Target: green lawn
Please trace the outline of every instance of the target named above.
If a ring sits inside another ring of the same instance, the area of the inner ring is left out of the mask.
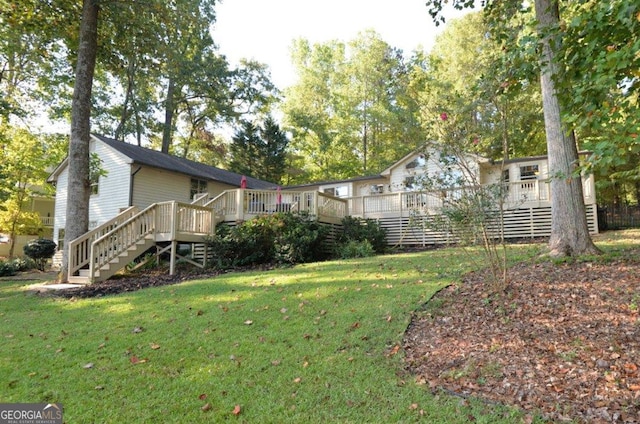
[[[479,423],[512,423],[521,421],[519,413],[442,394],[434,395],[403,372],[402,350],[395,354],[413,312],[442,287],[482,262],[481,253],[452,249],[311,264],[265,272],[238,273],[97,299],[71,300],[38,297],[25,290],[24,282],[0,282],[0,402],[62,402],[66,423],[206,422],[295,423],[387,423],[396,422],[467,423],[473,418]],[[518,245],[510,251],[523,258],[537,253],[539,246]],[[232,413],[238,404],[241,413]]]

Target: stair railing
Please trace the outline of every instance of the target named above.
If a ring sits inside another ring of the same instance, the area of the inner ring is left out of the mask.
[[[93,281],[98,270],[109,263],[113,259],[155,231],[156,225],[156,216],[157,204],[153,204],[137,214],[133,216],[91,243],[90,254],[89,281]]]
[[[73,240],[69,243],[68,256],[68,276],[72,277],[81,269],[89,264],[90,260],[90,254],[91,244],[95,241],[111,231],[123,222],[135,215],[140,209],[132,205],[112,219],[108,221],[79,237]]]

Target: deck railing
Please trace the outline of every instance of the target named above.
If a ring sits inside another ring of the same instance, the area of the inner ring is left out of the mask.
[[[140,210],[136,207],[130,207],[115,217],[81,236],[73,240],[69,243],[68,256],[68,275],[73,276],[82,268],[89,264],[91,244],[96,240],[100,238],[136,214]]]
[[[399,192],[347,198],[349,215],[367,217],[388,214],[399,214],[417,209],[432,214],[436,214],[452,199],[459,199],[467,191],[475,189],[472,187],[463,187],[459,188],[435,191]],[[503,184],[503,207],[509,209],[523,206],[548,205],[551,199],[550,192],[550,180],[528,180]],[[585,204],[593,204],[593,195],[591,187],[590,177],[585,177],[583,183]]]
[[[347,201],[316,191],[289,191],[242,189],[227,190],[204,205],[213,209],[217,215],[224,216],[224,221],[243,221],[258,215],[280,212],[305,212],[315,216],[336,219],[342,219],[347,213]]]
[[[214,225],[212,209],[202,206],[171,201],[154,204],[150,206],[121,223],[92,242],[90,247],[89,278],[94,278],[98,270],[125,251],[147,237],[156,234],[163,234],[166,240],[175,240],[180,238],[179,233],[196,234],[206,235],[212,233]]]
[[[92,280],[95,276],[97,271],[116,257],[156,230],[156,216],[157,206],[154,204],[130,218],[112,230],[96,240],[91,244],[90,255],[89,280]]]

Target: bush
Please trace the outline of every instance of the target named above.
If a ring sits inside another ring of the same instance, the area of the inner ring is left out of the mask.
[[[298,215],[288,214],[280,214],[281,223],[278,227],[279,231],[277,231],[274,245],[275,253],[275,258],[278,262],[291,264],[312,262],[326,259],[327,255],[327,250],[324,245],[329,231],[327,227],[310,218],[309,215],[303,214]]]
[[[47,239],[35,239],[28,242],[24,247],[24,253],[35,261],[37,267],[40,271],[44,271],[47,261],[55,254],[57,247],[54,241]]]
[[[359,242],[368,241],[370,245],[375,253],[383,253],[387,250],[386,234],[386,230],[380,226],[376,220],[372,219],[362,219],[348,216],[342,219],[342,231],[336,236],[337,246],[338,251],[341,245],[347,244],[348,242],[355,241]]]
[[[367,240],[359,241],[353,240],[348,241],[348,242],[340,244],[336,246],[336,254],[339,258],[344,259],[359,258],[372,256],[376,253],[373,248],[372,244]]]
[[[0,277],[5,276],[11,276],[16,275],[17,271],[13,262],[12,261],[8,261],[0,260]]]
[[[303,214],[297,215],[290,213],[275,213],[277,214],[260,216],[233,227],[224,224],[217,227],[215,235],[205,238],[211,254],[211,261],[212,267],[223,269],[241,266],[255,265],[276,262],[293,264],[325,259],[327,250],[322,248],[328,232],[327,228]]]
[[[19,258],[15,258],[12,262],[17,272],[27,271],[36,267],[36,266],[35,262],[30,258],[26,258],[23,257]]]

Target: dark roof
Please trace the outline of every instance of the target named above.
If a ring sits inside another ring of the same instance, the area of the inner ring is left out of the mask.
[[[175,172],[212,181],[217,181],[228,184],[233,186],[240,187],[242,175],[236,173],[182,158],[163,153],[159,151],[146,148],[94,134],[94,137],[131,159],[134,163]],[[276,184],[251,177],[246,175],[248,189],[274,189]]]

